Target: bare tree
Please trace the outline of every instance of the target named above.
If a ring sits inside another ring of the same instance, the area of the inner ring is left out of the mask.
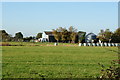
[[[59,33],[58,31],[53,29],[53,33],[55,38],[57,41],[58,43],[60,41],[61,37],[60,31]]]
[[[74,44],[76,39],[77,33],[77,29],[72,26],[69,27],[70,37],[70,39]]]

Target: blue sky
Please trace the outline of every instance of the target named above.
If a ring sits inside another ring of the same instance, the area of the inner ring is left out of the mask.
[[[106,29],[108,28],[113,31],[117,28],[118,28],[118,3],[116,2],[3,2],[2,5],[2,22],[2,29],[5,29],[6,31],[14,36],[15,33],[19,31],[21,31],[24,35],[25,36],[30,36],[30,35],[34,36],[39,32],[41,32],[58,28],[59,27],[64,27],[68,28],[69,26],[73,26],[79,30],[77,31],[86,31],[87,33],[92,32],[98,34],[98,33],[100,30],[101,29]]]

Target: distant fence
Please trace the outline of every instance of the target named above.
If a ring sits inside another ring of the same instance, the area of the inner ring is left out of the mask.
[[[79,46],[106,46],[111,47],[112,46],[116,47],[120,46],[120,43],[79,43]]]

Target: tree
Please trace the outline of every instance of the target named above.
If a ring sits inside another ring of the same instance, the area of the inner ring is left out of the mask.
[[[59,41],[66,42],[68,38],[68,32],[66,28],[59,27],[59,29],[58,27],[55,31],[53,28],[53,33],[55,37],[56,40]]]
[[[77,32],[77,29],[72,26],[69,27],[69,32]]]
[[[64,28],[60,27],[56,29],[53,29],[53,33],[55,38],[57,41],[58,42],[62,40],[62,33],[63,29]]]
[[[53,29],[53,33],[55,38],[57,41],[58,43],[60,41],[61,37],[60,31],[59,33],[58,31]]]
[[[113,42],[120,43],[120,28],[119,28],[113,33],[112,38],[111,42],[112,41]]]
[[[74,43],[75,43],[77,33],[73,32],[72,32],[70,36],[73,44]]]
[[[101,30],[98,36],[99,40],[101,40],[103,42],[110,42],[111,40],[111,38],[113,34],[109,29],[104,30],[106,31],[102,30]]]
[[[0,41],[10,41],[11,37],[5,30],[0,30],[0,36],[1,34],[0,39]]]
[[[77,29],[76,29],[72,26],[69,27],[70,36],[70,40],[72,40],[73,44],[75,42],[77,34]]]
[[[111,40],[111,38],[113,34],[109,29],[106,29],[105,33],[105,37],[106,41],[110,42]]]
[[[64,28],[60,27],[56,29],[58,33],[59,32],[62,32]]]
[[[63,28],[61,34],[62,35],[61,39],[63,42],[67,42],[68,36],[69,38],[68,34],[68,30],[65,28]]]
[[[30,40],[34,40],[34,37],[30,36],[31,37],[27,37],[23,38],[24,42],[30,42]]]
[[[37,39],[42,38],[42,33],[38,33],[36,37]]]
[[[15,40],[18,41],[22,41],[23,39],[23,34],[20,32],[19,32],[15,34]]]

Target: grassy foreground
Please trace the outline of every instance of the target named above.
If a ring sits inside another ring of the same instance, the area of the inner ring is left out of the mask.
[[[117,47],[88,47],[70,46],[3,46],[2,49],[2,70],[2,74],[3,78],[39,78],[43,77],[48,78],[87,78],[99,76],[101,68],[98,64],[99,63],[101,63],[105,65],[105,66],[109,66],[111,61],[116,59],[118,58],[117,53],[114,52],[114,50],[117,50]]]

